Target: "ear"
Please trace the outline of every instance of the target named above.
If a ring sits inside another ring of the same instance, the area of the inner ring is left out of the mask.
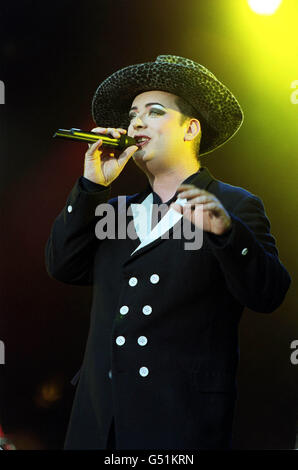
[[[194,139],[200,134],[201,130],[200,122],[197,119],[193,118],[189,121],[188,126],[184,138],[185,141],[190,141]]]

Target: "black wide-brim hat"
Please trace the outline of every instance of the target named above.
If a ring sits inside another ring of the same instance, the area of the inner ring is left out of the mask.
[[[197,110],[195,116],[201,123],[202,134],[199,155],[210,153],[231,139],[239,129],[243,121],[243,112],[237,100],[228,88],[224,85],[205,67],[189,59],[172,55],[159,55],[154,62],[143,63],[129,66],[117,71],[107,78],[98,86],[92,101],[92,116],[97,126],[128,129],[129,123],[128,115],[134,98],[140,93],[151,90],[160,90],[180,96]]]

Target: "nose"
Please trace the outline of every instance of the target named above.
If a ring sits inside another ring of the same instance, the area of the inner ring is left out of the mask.
[[[142,127],[146,127],[143,122],[140,118],[141,117],[135,117],[137,118],[133,119],[132,126],[136,129]]]

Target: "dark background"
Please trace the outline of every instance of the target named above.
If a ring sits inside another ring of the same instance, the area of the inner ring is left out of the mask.
[[[76,2],[55,0],[47,3],[28,1],[2,4],[0,12],[0,78],[5,84],[5,104],[0,105],[1,194],[1,286],[0,338],[5,344],[5,365],[0,365],[0,424],[19,449],[55,449],[62,448],[74,392],[70,380],[81,365],[89,324],[89,310],[91,303],[91,289],[65,285],[49,278],[45,270],[44,249],[52,223],[65,204],[68,193],[82,172],[86,145],[51,139],[56,129],[75,127],[90,131],[94,125],[91,115],[91,101],[98,84],[116,70],[131,64],[152,61],[160,54],[175,54],[190,58],[206,66],[233,91],[244,109],[245,121],[236,137],[200,162],[218,179],[245,188],[262,198],[276,239],[280,257],[292,276],[292,286],[282,306],[272,314],[261,314],[245,309],[239,330],[241,355],[238,377],[239,391],[235,420],[233,447],[237,449],[294,449],[298,412],[298,366],[290,363],[291,342],[298,338],[296,266],[297,254],[297,129],[298,105],[291,101],[291,83],[298,79],[297,44],[293,20],[298,14],[297,2],[289,1],[272,17],[260,17],[251,11],[244,0],[130,1],[92,1]],[[143,188],[146,180],[131,160],[112,188],[114,194],[132,194]]]

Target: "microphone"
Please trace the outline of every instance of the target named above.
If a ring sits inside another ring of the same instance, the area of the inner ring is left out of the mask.
[[[68,129],[59,129],[54,133],[53,138],[61,138],[70,140],[75,141],[80,141],[89,143],[93,143],[101,139],[102,141],[102,146],[118,148],[120,150],[121,150],[133,145],[136,145],[136,140],[133,138],[126,135],[122,135],[118,138],[109,137],[105,135],[101,135],[93,132],[86,132],[80,129],[74,128]]]

